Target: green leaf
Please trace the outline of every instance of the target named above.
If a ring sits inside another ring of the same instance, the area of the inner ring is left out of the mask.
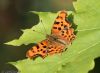
[[[10,41],[4,44],[10,45],[17,46],[23,45],[21,44],[27,45],[31,43],[34,43],[39,42],[47,37],[44,35],[49,34],[50,34],[51,28],[53,24],[55,17],[56,19],[57,14],[56,13],[46,12],[39,12],[31,11],[31,12],[39,15],[40,21],[38,24],[29,29],[22,30],[23,32],[23,34],[19,37],[21,38]],[[36,31],[33,31],[34,30]]]
[[[57,71],[57,73],[88,73],[88,70],[93,68],[94,64],[94,63],[95,62],[90,59],[89,59],[85,60],[87,59],[84,59],[80,60],[76,60],[73,62],[65,63],[67,64],[62,66],[62,70]]]
[[[100,9],[99,11],[100,4],[99,0],[90,0],[92,1],[86,0],[77,0],[74,4],[76,11],[74,14],[74,23],[78,25],[77,29],[78,33],[77,32],[76,38],[71,46],[69,46],[68,50],[62,53],[63,54],[58,54],[51,56],[49,56],[44,59],[43,59],[39,57],[34,60],[27,59],[15,62],[9,62],[12,64],[17,67],[20,72],[21,70],[21,73],[88,73],[89,70],[93,69],[94,65],[94,59],[98,57],[100,57],[100,20],[99,22],[100,16]],[[42,20],[45,26],[48,33],[50,33],[50,30],[52,28],[48,26],[52,26],[51,23],[52,24],[56,15],[56,14],[42,12],[38,12],[40,13],[37,13]],[[37,29],[35,28],[37,27],[32,27],[32,28],[28,30],[31,30],[35,29],[38,31],[43,31],[39,28],[43,26],[43,25],[39,23],[39,24],[35,26],[38,26]],[[41,38],[37,40],[39,41],[43,38],[44,39],[43,37],[39,37]],[[30,43],[31,40],[27,41]],[[28,37],[27,39],[32,39]],[[46,25],[49,24],[50,23],[50,25]],[[26,33],[29,34],[31,33]],[[50,16],[52,17],[49,17]],[[37,35],[38,37],[38,34]],[[34,40],[33,41],[34,43]],[[25,44],[25,41],[24,42]]]

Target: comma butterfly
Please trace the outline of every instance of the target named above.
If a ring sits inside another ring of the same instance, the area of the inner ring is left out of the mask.
[[[72,43],[72,42],[75,38],[74,30],[71,26],[71,23],[67,20],[65,19],[68,17],[67,12],[63,10],[64,11],[60,11],[57,17],[54,22],[53,26],[51,30],[51,34],[49,36],[47,33],[46,38],[46,39],[40,42],[36,45],[34,46],[29,50],[28,51],[26,54],[26,56],[32,59],[33,58],[34,58],[39,55],[40,56],[43,58],[44,58],[48,55],[52,55],[56,53],[60,53],[64,51],[68,45]]]

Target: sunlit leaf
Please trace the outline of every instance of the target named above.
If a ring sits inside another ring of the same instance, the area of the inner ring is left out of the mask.
[[[43,59],[39,57],[34,60],[27,59],[15,62],[9,62],[12,64],[22,73],[88,73],[89,70],[93,69],[94,65],[94,59],[98,57],[100,57],[100,20],[99,22],[100,16],[100,9],[99,11],[100,4],[99,0],[90,0],[92,1],[86,0],[77,0],[74,4],[74,6],[76,10],[76,12],[73,12],[74,16],[74,23],[78,25],[77,29],[76,29],[78,32],[76,36],[76,38],[71,46],[69,46],[68,50],[62,53],[63,54],[58,54],[51,56],[49,56],[44,59]],[[54,19],[56,16],[56,14],[52,13],[38,12],[40,13],[36,12],[39,16],[41,21],[42,20],[43,24],[41,24],[41,22],[37,25],[36,24],[37,28],[34,26],[30,29],[27,30],[34,32],[31,30],[35,29],[36,31],[43,32],[44,30],[39,29],[42,27],[43,29],[43,25],[44,25],[47,31],[45,32],[50,33],[51,27],[54,21]],[[28,37],[29,38],[24,38],[28,43],[26,44],[30,43],[35,42],[33,38],[33,41],[31,37]],[[37,41],[39,41],[45,38],[43,37],[38,34],[33,33],[34,36],[41,37],[38,39],[35,40]],[[25,44],[25,40],[24,43],[23,42],[20,44]],[[30,32],[26,33],[29,34],[28,36],[30,35]],[[21,37],[25,37],[23,34]],[[25,33],[28,31],[26,30],[24,33]]]

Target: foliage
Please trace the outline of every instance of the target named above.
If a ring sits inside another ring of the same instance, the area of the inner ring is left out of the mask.
[[[92,1],[86,0],[79,0],[73,4],[76,10],[76,12],[73,12],[74,16],[74,23],[78,25],[77,30],[78,31],[77,36],[75,40],[72,45],[68,48],[68,50],[60,55],[60,54],[55,55],[46,57],[47,58],[43,59],[39,57],[34,60],[27,59],[15,62],[9,62],[12,64],[17,67],[20,72],[21,70],[21,73],[55,73],[88,73],[88,71],[94,67],[94,59],[100,56],[100,38],[99,40],[100,32],[100,20],[99,22],[100,16],[100,9],[99,11],[100,4],[99,0],[90,0]],[[23,44],[27,44],[40,41],[45,38],[45,35],[39,34],[33,31],[35,29],[36,31],[45,32],[40,28],[43,28],[43,24],[44,24],[45,27],[47,31],[45,31],[49,34],[54,20],[57,15],[56,13],[46,12],[32,12],[38,14],[40,19],[44,23],[42,24],[41,21],[36,25],[34,26],[30,29],[23,30],[23,34],[22,35],[19,39],[11,41],[12,42],[5,43],[7,44],[17,46],[19,46]]]

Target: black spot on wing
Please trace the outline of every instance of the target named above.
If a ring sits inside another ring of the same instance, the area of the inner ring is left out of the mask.
[[[63,33],[64,33],[64,31],[60,31]]]
[[[63,23],[62,20],[61,23]]]
[[[61,30],[61,27],[58,27],[58,30]]]
[[[59,24],[60,22],[55,21],[54,24]]]
[[[51,47],[48,47],[48,49],[51,49]]]
[[[41,50],[36,50],[39,52]]]
[[[43,46],[43,48],[46,48],[46,46]]]
[[[36,51],[33,50],[32,52],[34,53]]]
[[[57,29],[57,27],[53,27],[53,29]]]
[[[63,24],[60,25],[63,26]]]
[[[39,49],[39,45],[36,45],[37,49]]]
[[[60,34],[63,36],[64,34],[65,33]]]
[[[63,37],[68,37],[66,35]]]
[[[43,52],[44,53],[46,53],[45,49]]]
[[[70,38],[72,36],[69,35],[68,37]]]
[[[39,50],[42,51],[44,49]]]
[[[35,52],[33,48],[29,49],[34,53]]]
[[[42,43],[41,41],[41,45],[45,45]]]

